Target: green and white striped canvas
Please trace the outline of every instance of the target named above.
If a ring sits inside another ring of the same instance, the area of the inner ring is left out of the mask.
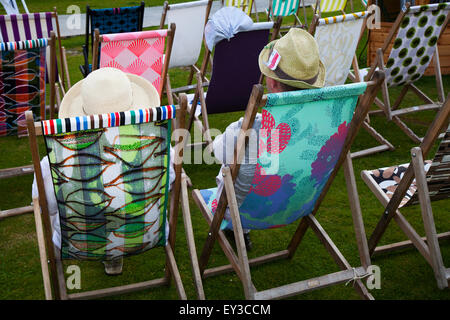
[[[281,16],[283,17],[295,14],[299,5],[300,0],[273,0],[272,5],[272,15],[275,16]]]

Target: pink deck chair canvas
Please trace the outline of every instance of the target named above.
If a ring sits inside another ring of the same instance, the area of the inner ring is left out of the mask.
[[[113,67],[121,70],[125,72],[141,76],[151,82],[158,91],[161,97],[163,92],[167,73],[175,26],[171,25],[170,29],[166,29],[125,33],[99,35],[96,32],[94,48],[98,47],[95,43],[101,43],[100,50],[101,49],[99,67]],[[96,61],[93,62],[94,70],[97,69]],[[94,54],[94,57],[98,55]]]

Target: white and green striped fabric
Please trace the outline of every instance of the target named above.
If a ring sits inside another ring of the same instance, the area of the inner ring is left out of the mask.
[[[320,12],[324,13],[340,11],[344,11],[345,8],[347,3],[347,0],[320,0]],[[314,5],[312,9],[316,9]]]
[[[275,16],[282,16],[282,17],[291,15],[296,13],[299,3],[300,0],[273,0],[272,3],[272,15]]]

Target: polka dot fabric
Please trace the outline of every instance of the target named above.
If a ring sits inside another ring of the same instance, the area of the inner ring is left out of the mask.
[[[391,53],[386,64],[386,80],[389,87],[398,86],[417,81],[424,73],[431,61],[436,50],[436,46],[443,26],[450,9],[450,3],[437,4],[417,6],[411,7],[401,22]]]

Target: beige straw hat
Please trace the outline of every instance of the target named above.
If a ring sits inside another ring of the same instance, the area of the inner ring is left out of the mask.
[[[278,81],[297,88],[302,88],[306,89],[323,87],[325,80],[325,68],[321,61],[320,62],[318,47],[314,38],[307,31],[297,28],[291,28],[287,34],[281,38],[273,41],[263,48],[259,56],[259,66],[262,73],[266,76],[274,79]]]
[[[114,68],[101,68],[92,72],[84,79],[76,83],[65,95],[60,105],[58,117],[63,118],[126,111],[130,110],[160,106],[160,98],[158,92],[149,81],[136,75],[125,73],[118,69]]]

